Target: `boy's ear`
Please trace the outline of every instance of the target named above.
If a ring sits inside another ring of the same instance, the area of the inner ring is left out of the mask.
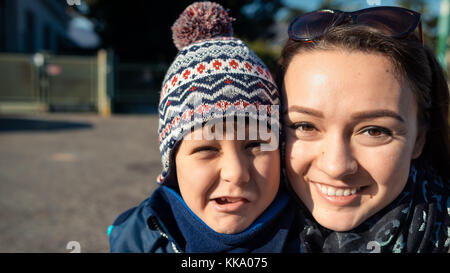
[[[414,147],[412,155],[412,159],[417,159],[421,154],[426,141],[426,134],[427,130],[423,128],[419,128],[419,129],[414,146]]]

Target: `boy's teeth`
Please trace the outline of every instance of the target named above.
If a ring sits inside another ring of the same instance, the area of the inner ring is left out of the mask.
[[[238,201],[242,199],[238,198],[228,197],[221,197],[217,199],[220,201],[218,202],[225,203],[233,203]]]
[[[319,188],[322,193],[331,196],[347,196],[355,194],[357,192],[357,188],[344,188],[346,189],[340,188],[336,188],[331,186],[327,186],[322,184],[317,183],[317,184]]]

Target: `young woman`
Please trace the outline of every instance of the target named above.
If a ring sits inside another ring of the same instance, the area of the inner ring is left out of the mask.
[[[281,88],[285,139],[284,158],[285,171],[290,185],[300,199],[300,209],[305,215],[304,229],[300,233],[302,252],[447,252],[450,244],[449,153],[449,130],[448,117],[449,91],[443,72],[432,53],[422,43],[420,13],[397,7],[375,7],[348,13],[334,10],[315,11],[296,18],[289,25],[289,40],[285,46],[280,59],[277,80]]]

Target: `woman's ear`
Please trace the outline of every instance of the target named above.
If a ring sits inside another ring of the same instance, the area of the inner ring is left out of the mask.
[[[426,141],[426,129],[422,127],[421,129],[419,126],[419,130],[416,139],[412,155],[412,159],[417,159],[421,154]]]

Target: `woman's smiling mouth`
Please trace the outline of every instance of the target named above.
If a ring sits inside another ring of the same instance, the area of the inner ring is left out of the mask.
[[[349,205],[361,196],[361,192],[367,188],[367,186],[349,187],[337,187],[322,183],[310,180],[307,181],[314,186],[318,195],[322,197],[325,201],[333,205],[338,206],[347,206]]]
[[[340,187],[334,187],[332,186],[319,183],[316,183],[317,186],[322,193],[328,196],[334,196],[338,197],[342,196],[346,197],[347,196],[356,194],[356,193],[359,189],[359,187],[350,187],[346,188]]]

